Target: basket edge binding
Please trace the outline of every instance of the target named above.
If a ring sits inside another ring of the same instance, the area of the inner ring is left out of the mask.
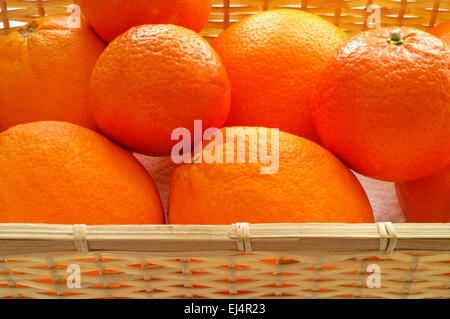
[[[217,253],[221,252],[250,254],[254,252],[272,251],[320,253],[331,253],[375,251],[390,254],[397,250],[426,251],[450,251],[450,224],[393,224],[388,222],[369,224],[259,224],[239,223],[228,225],[113,225],[98,226],[80,224],[72,225],[27,224],[0,224],[0,255],[38,253],[63,251],[85,253],[99,251],[148,252],[164,254],[189,253],[193,254],[204,252]]]

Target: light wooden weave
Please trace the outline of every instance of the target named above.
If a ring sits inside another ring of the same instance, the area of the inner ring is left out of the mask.
[[[424,29],[446,21],[450,21],[450,0],[429,0],[425,1],[417,0],[213,0],[213,7],[209,21],[202,33],[206,37],[215,37],[230,24],[258,11],[279,8],[298,8],[319,15],[337,25],[343,30],[351,34],[366,30],[371,27],[371,16],[379,7],[381,26],[390,26],[405,25],[417,28]],[[0,0],[0,30],[0,35],[9,32],[9,30],[24,24],[35,16],[71,12],[69,8],[74,1],[64,0]]]
[[[0,298],[450,298],[450,224],[273,224],[249,225],[244,223],[230,226],[183,226],[169,225],[147,226],[103,226],[16,224],[0,224]],[[379,7],[381,26],[406,25],[422,29],[450,20],[450,0],[413,1],[409,0],[265,0],[215,0],[210,19],[202,34],[207,37],[214,37],[230,24],[258,11],[276,8],[297,8],[320,15],[352,34],[369,28],[368,19]],[[35,16],[71,12],[72,1],[60,0],[0,0],[0,36],[22,26]],[[70,288],[67,281],[71,273],[66,271],[74,266],[80,269],[80,288]],[[373,288],[369,279],[378,268],[381,287]]]
[[[179,226],[175,225],[141,226],[106,226],[15,224],[0,224],[0,298],[450,298],[450,224],[394,224],[388,223],[366,224],[242,224],[227,226]],[[69,288],[67,266],[80,268],[80,288]],[[379,270],[379,286],[374,288],[369,277]]]

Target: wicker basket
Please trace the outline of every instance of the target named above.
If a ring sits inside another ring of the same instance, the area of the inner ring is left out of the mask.
[[[0,298],[433,298],[450,298],[450,224],[396,224],[386,223],[364,224],[251,224],[241,223],[228,226],[129,225],[104,226],[24,224],[0,224]],[[450,19],[450,0],[363,0],[215,0],[210,19],[202,35],[213,38],[231,23],[257,11],[282,7],[297,8],[317,14],[336,24],[349,33],[355,33],[369,28],[368,19],[378,4],[382,25],[407,25],[422,29]],[[36,16],[66,12],[72,1],[59,0],[37,1],[0,0],[0,36],[20,26]],[[80,269],[79,282],[74,279]]]

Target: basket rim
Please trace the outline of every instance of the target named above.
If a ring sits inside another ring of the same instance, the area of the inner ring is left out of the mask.
[[[322,223],[290,223],[256,224],[240,223],[227,225],[75,225],[34,224],[18,223],[0,223],[0,255],[54,252],[79,252],[84,254],[88,252],[99,251],[173,253],[178,252],[187,253],[216,252],[223,251],[238,253],[260,251],[309,252],[354,252],[377,251],[389,254],[397,250],[416,251],[450,251],[450,223],[394,223],[386,222],[368,224]]]

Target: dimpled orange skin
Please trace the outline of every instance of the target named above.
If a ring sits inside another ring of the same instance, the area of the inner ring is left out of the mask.
[[[98,133],[76,125],[64,122],[46,121],[15,126],[0,134],[0,223],[39,223],[62,224],[162,224],[164,220],[160,198],[151,178],[132,155]]]
[[[332,53],[347,36],[343,31],[320,17],[303,11],[288,9],[280,9],[263,12],[246,18],[232,25],[211,43],[221,57],[229,75],[232,93],[230,114],[225,126],[255,126],[272,127],[316,141],[318,140],[311,118],[310,109],[310,97],[322,70]]]
[[[83,13],[93,28],[105,41],[109,42],[130,28],[134,26],[146,24],[173,24],[178,25],[200,32],[206,23],[208,19],[212,4],[212,0],[125,0],[75,0],[80,6]]]
[[[89,95],[92,113],[99,127],[108,136],[131,150],[144,154],[157,156],[170,155],[172,147],[177,141],[171,141],[172,132],[177,128],[188,128],[193,136],[194,120],[202,120],[203,130],[212,127],[221,127],[228,115],[230,102],[230,88],[226,71],[217,55],[207,41],[193,31],[178,26],[168,25],[145,25],[132,28],[109,44],[107,48],[98,60],[91,77]]]
[[[45,120],[58,120],[70,122],[92,129],[97,129],[90,112],[88,101],[88,89],[89,77],[97,59],[106,46],[87,25],[84,19],[81,19],[81,28],[69,28],[67,15],[57,15],[38,18],[34,20],[36,28],[33,32],[30,24],[8,35],[0,40],[0,106],[0,132],[17,124]]]
[[[445,167],[450,161],[450,52],[445,44],[437,38],[425,32],[401,27],[400,31],[404,44],[396,45],[388,42],[392,29],[381,29],[363,33],[348,40],[336,51],[326,66],[314,96],[312,112],[315,125],[324,146],[339,157],[358,173],[374,178],[389,181],[406,181],[425,177]]]
[[[306,139],[279,131],[279,168],[275,174],[261,174],[261,167],[270,165],[260,163],[248,163],[249,152],[245,163],[208,163],[204,161],[193,164],[182,164],[175,169],[170,187],[168,216],[170,224],[228,224],[238,222],[263,223],[292,222],[321,222],[370,223],[374,221],[372,210],[364,190],[352,172],[331,153],[317,144]],[[217,144],[213,150],[221,150],[226,157],[226,144]],[[237,128],[238,136],[244,137],[249,128]],[[261,151],[265,154],[266,149],[260,145],[251,149],[256,152]],[[259,127],[251,136],[257,138],[261,131]],[[228,143],[234,139],[227,135]],[[270,141],[274,135],[270,129]],[[226,135],[225,127],[220,131]],[[250,138],[246,139],[248,149]],[[269,142],[269,155],[272,148]]]
[[[432,34],[436,36],[442,40],[449,45],[450,45],[450,22],[445,22],[447,23],[442,23],[434,27],[428,29],[427,31]]]
[[[396,183],[396,192],[400,203],[408,222],[423,223],[446,223],[450,222],[450,165],[442,170],[428,177],[421,179],[408,182]]]

